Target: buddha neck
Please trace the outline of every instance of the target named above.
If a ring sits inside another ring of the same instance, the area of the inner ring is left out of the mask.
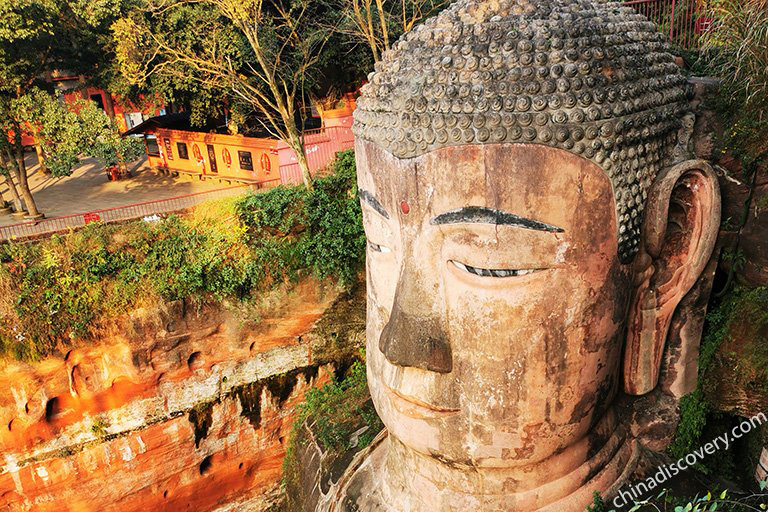
[[[626,429],[617,426],[614,414],[610,410],[590,434],[558,453],[540,462],[520,467],[488,468],[451,463],[438,457],[428,456],[410,449],[392,435],[388,437],[380,491],[388,510],[402,510],[439,512],[461,510],[503,511],[518,510],[583,510],[592,499],[592,491],[616,489],[624,480],[624,475],[632,469],[634,458],[633,444],[626,439]]]

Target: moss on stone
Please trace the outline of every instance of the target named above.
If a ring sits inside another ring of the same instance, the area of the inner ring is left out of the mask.
[[[205,402],[198,404],[189,411],[188,419],[193,426],[194,432],[195,447],[198,448],[201,441],[207,437],[210,428],[212,424],[212,407],[220,401],[216,400],[215,401]]]
[[[745,394],[752,396],[758,401],[758,396],[763,396],[768,403],[768,347],[765,342],[768,334],[768,287],[755,288],[737,287],[730,292],[707,316],[700,349],[698,386],[696,390],[682,399],[680,403],[681,415],[675,438],[668,451],[671,455],[679,457],[688,453],[699,445],[710,415],[715,411],[726,409],[721,391],[724,383],[745,390]]]

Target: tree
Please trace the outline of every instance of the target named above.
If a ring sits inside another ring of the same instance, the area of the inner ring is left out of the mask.
[[[156,75],[169,77],[175,80],[195,80],[207,89],[224,91],[242,106],[247,107],[264,130],[283,141],[295,151],[305,184],[311,188],[311,176],[304,146],[303,132],[307,112],[308,93],[317,72],[316,67],[332,32],[322,21],[326,6],[318,0],[200,0],[190,3],[167,0],[142,0],[130,14],[114,25],[113,30],[122,72],[134,83],[140,84]]]
[[[26,132],[32,134],[40,151],[44,155],[48,169],[56,177],[69,175],[79,161],[82,135],[79,119],[75,111],[64,105],[51,95],[38,88],[33,88],[23,95],[11,101],[11,113],[13,121]]]
[[[343,22],[340,26],[342,30],[356,40],[361,42],[369,47],[375,61],[380,60],[383,52],[390,49],[391,44],[402,35],[409,32],[422,20],[437,13],[449,4],[451,0],[336,0]]]
[[[77,127],[79,131],[79,149],[86,154],[103,162],[106,167],[116,166],[125,172],[128,163],[136,160],[144,154],[144,145],[139,139],[128,137],[121,137],[119,129],[115,122],[91,101],[82,101],[75,105],[77,112]]]
[[[14,200],[17,213],[26,210],[31,218],[38,218],[42,217],[37,208],[28,184],[27,169],[24,157],[24,148],[22,144],[22,137],[23,123],[14,114],[14,101],[6,99],[8,101],[0,101],[0,147],[0,164],[6,177],[6,181],[10,184],[12,194],[20,196],[18,200]],[[23,206],[21,200],[23,198]]]
[[[12,197],[11,204],[16,212],[23,212],[23,203],[16,187],[11,177],[9,165],[4,154],[0,151],[0,173],[1,183],[7,186]],[[5,199],[2,199],[2,206],[4,207],[8,204]]]
[[[41,217],[29,187],[21,135],[28,129],[40,144],[44,139],[58,142],[69,141],[74,143],[74,138],[66,136],[66,122],[71,121],[66,111],[51,94],[51,85],[42,79],[47,73],[56,69],[65,69],[75,74],[99,74],[99,70],[106,69],[103,59],[108,53],[100,45],[109,40],[107,28],[113,19],[124,7],[121,0],[94,3],[83,0],[0,0],[0,19],[4,20],[0,27],[0,163],[16,205],[17,212],[22,211],[21,198],[30,217],[35,218]],[[71,146],[54,148],[49,142],[47,166],[59,167],[59,174],[71,171],[71,163],[78,161]],[[49,161],[54,152],[58,161]]]

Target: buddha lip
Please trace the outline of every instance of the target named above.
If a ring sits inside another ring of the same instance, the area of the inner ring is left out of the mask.
[[[400,410],[404,408],[408,408],[433,417],[445,416],[457,413],[460,409],[456,408],[441,407],[429,404],[413,397],[403,394],[393,389],[388,386],[384,385],[385,389],[395,401],[395,406]],[[399,402],[406,402],[404,403],[397,403]]]

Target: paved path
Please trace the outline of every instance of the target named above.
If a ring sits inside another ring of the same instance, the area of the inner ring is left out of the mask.
[[[93,159],[85,159],[70,177],[54,178],[39,171],[36,154],[26,153],[30,186],[38,207],[48,218],[57,217],[117,207],[154,200],[176,197],[188,194],[232,187],[228,183],[215,180],[200,181],[195,178],[184,176],[174,177],[160,174],[147,168],[146,158],[132,165],[133,177],[114,182],[108,180],[101,164]],[[0,214],[0,227],[22,222],[7,215]],[[0,188],[6,201],[12,199],[6,188],[4,184]]]

